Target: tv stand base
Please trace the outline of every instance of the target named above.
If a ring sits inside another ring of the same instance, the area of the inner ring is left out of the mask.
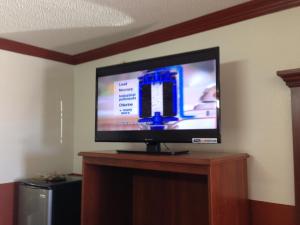
[[[114,151],[102,151],[98,152],[80,152],[83,157],[83,189],[81,225],[88,225],[196,225],[249,225],[249,201],[247,195],[247,161],[248,155],[240,153],[235,154],[192,151],[187,155],[169,156],[145,156],[134,154],[118,154]]]
[[[124,153],[129,154],[127,153],[134,154],[140,154],[157,155],[176,155],[187,154],[190,152],[187,150],[172,150],[156,151],[142,151],[126,150],[117,150],[117,153]]]
[[[141,151],[127,150],[117,150],[117,153],[125,153],[140,154],[157,155],[175,155],[186,154],[190,151],[186,150],[169,150],[171,149],[163,150],[161,148],[161,144],[160,142],[156,142],[150,141],[152,142],[146,142],[146,149]]]

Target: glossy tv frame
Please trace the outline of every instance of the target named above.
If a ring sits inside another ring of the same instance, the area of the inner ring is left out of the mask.
[[[96,94],[95,127],[95,142],[144,142],[151,146],[156,146],[160,143],[221,143],[220,126],[220,74],[219,47],[206,49],[172,55],[109,66],[96,69]]]

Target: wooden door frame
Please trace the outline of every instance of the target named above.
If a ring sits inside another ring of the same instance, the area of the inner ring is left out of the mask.
[[[295,194],[295,207],[296,225],[300,225],[300,68],[297,69],[287,70],[277,72],[277,75],[283,79],[291,90],[292,112],[292,117],[293,137],[293,148],[294,172]]]

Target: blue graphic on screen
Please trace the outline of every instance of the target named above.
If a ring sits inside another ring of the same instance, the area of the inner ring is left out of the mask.
[[[110,76],[98,77],[98,94],[97,131],[134,130],[164,130],[187,129],[215,129],[217,126],[216,114],[218,103],[216,96],[216,63],[215,60],[158,68],[151,70],[139,71]]]
[[[151,130],[164,130],[164,124],[171,121],[176,121],[180,120],[176,117],[177,113],[177,86],[176,77],[178,74],[177,72],[173,72],[168,68],[161,68],[148,72],[139,78],[139,115],[140,119],[137,121],[142,123],[145,122],[149,123]],[[161,95],[157,93],[157,98],[161,99],[163,103],[161,109],[155,109],[153,117],[151,111],[152,110],[151,103],[151,91],[154,89],[151,87],[157,87],[157,89],[163,89],[165,95]]]

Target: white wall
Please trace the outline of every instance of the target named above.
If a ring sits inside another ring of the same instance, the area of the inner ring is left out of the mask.
[[[74,73],[74,88],[75,92],[74,115],[74,171],[81,173],[81,159],[76,155],[81,151],[138,148],[144,148],[144,144],[117,143],[113,144],[107,143],[94,143],[94,107],[95,85],[95,69],[102,66],[194,50],[216,46],[220,46],[221,52],[222,138],[223,143],[219,145],[195,145],[189,144],[169,145],[173,148],[207,151],[245,152],[251,155],[248,168],[249,174],[249,195],[251,199],[287,204],[294,204],[294,193],[292,151],[292,136],[290,102],[290,92],[281,79],[276,76],[276,71],[284,69],[298,68],[300,64],[300,50],[299,46],[300,34],[300,7],[265,16],[224,27],[210,31],[170,41],[76,66]]]
[[[73,67],[68,65],[38,58],[23,55],[0,50],[0,103],[1,107],[0,114],[0,183],[12,182],[17,179],[26,177],[35,176],[41,173],[54,172],[72,172],[73,142]],[[60,98],[64,101],[63,144],[60,143]]]

